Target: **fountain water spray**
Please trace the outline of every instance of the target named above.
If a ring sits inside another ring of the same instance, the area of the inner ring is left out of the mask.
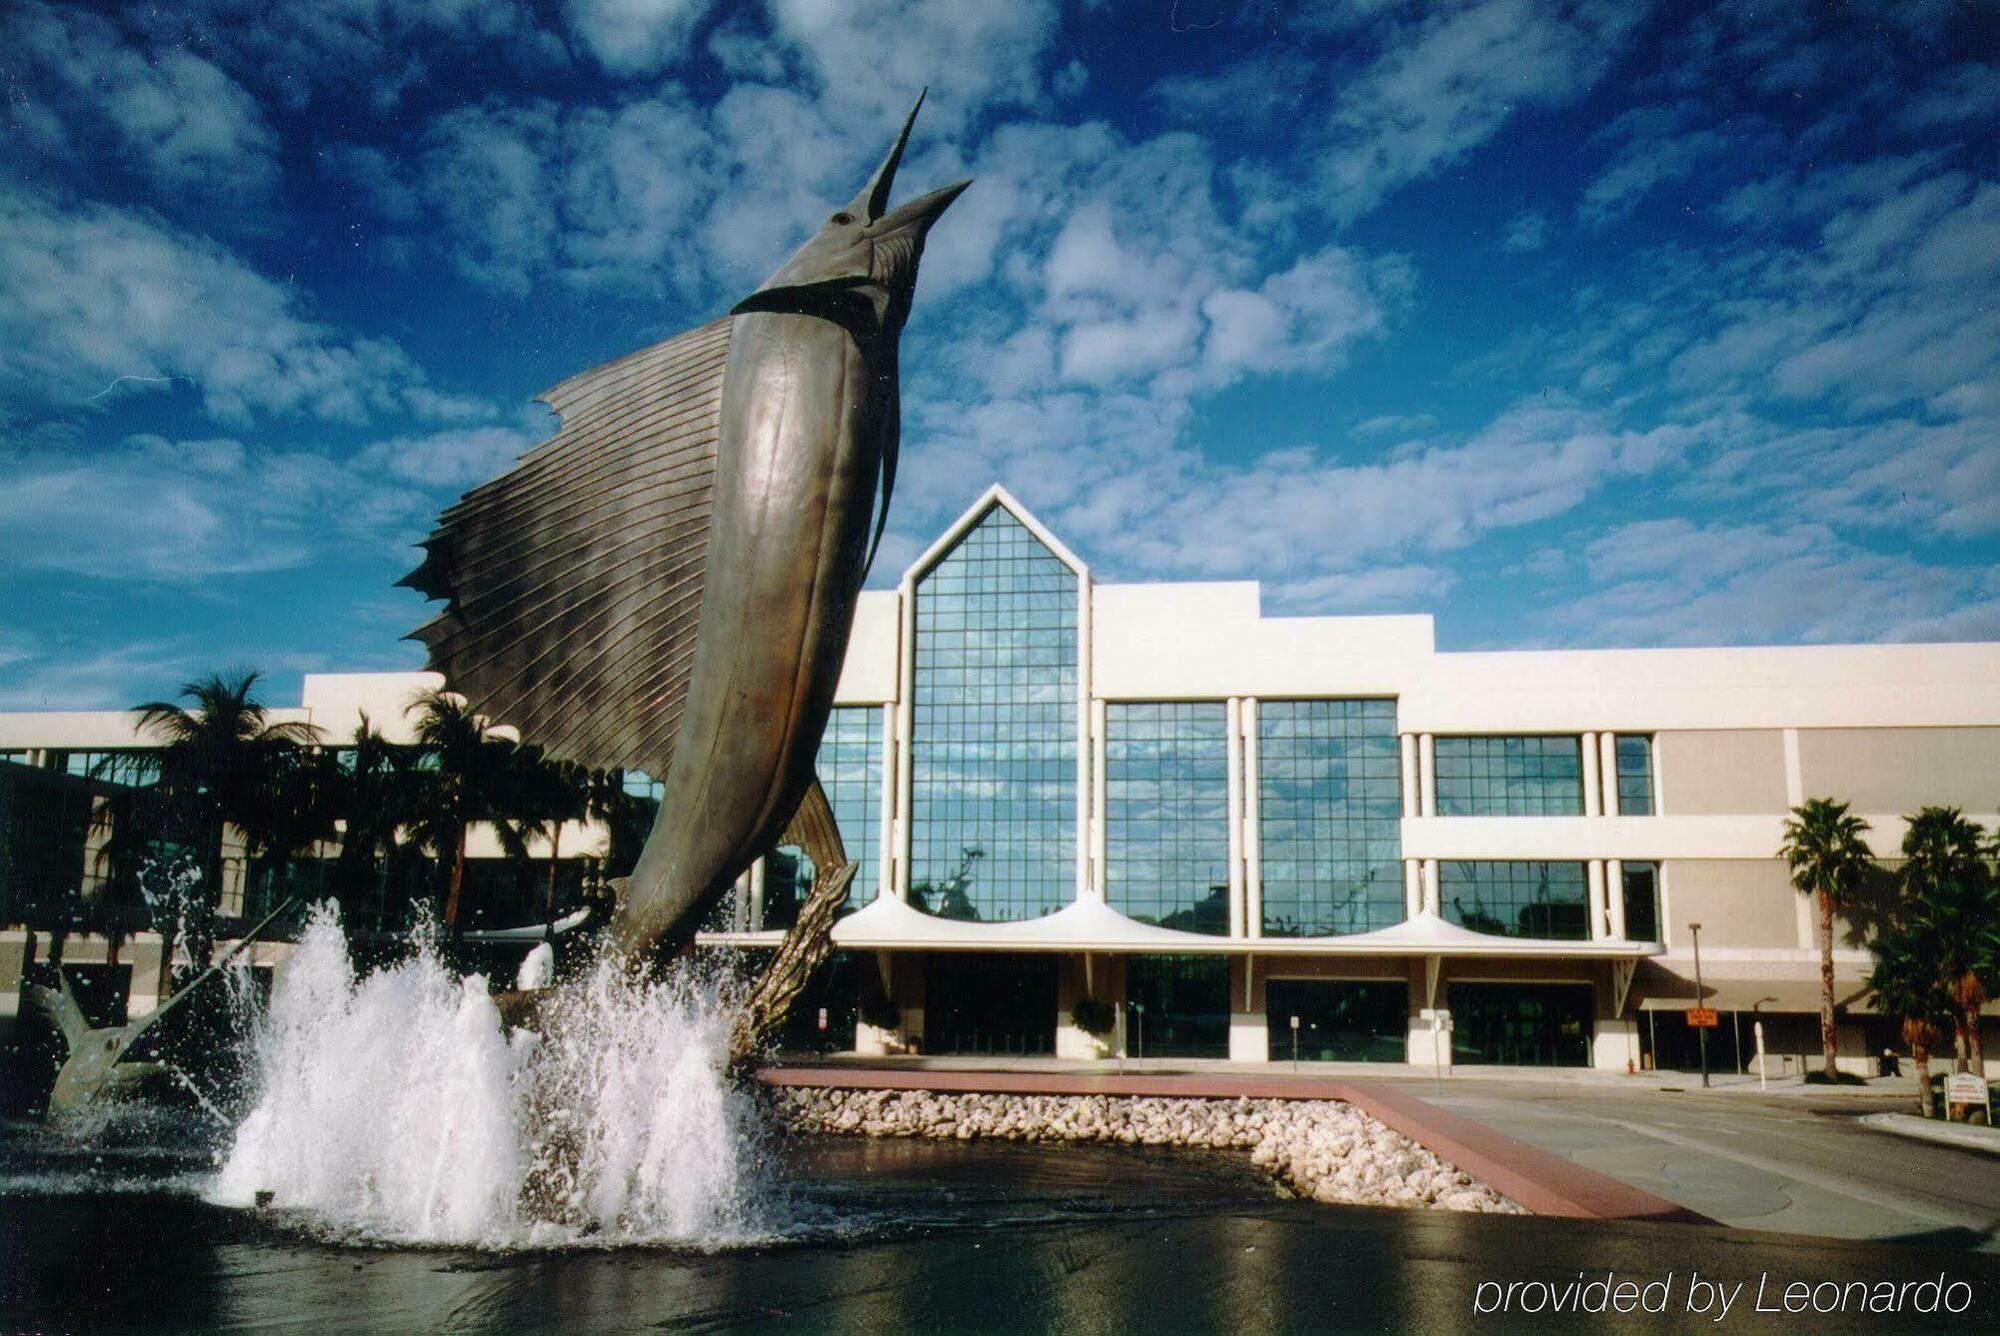
[[[714,1247],[762,1236],[769,1197],[753,1169],[759,1124],[751,1100],[730,1084],[725,1071],[732,1006],[723,982],[683,970],[660,982],[641,981],[608,960],[549,994],[538,1014],[538,1029],[507,1030],[481,976],[453,977],[425,937],[402,963],[357,978],[332,906],[317,907],[277,989],[257,1042],[258,1102],[237,1130],[212,1193],[222,1203],[296,1211],[321,1230],[387,1241],[510,1247],[551,1245],[587,1238],[600,1243],[664,1242]]]

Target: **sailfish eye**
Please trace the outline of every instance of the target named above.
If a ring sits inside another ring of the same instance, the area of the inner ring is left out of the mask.
[[[837,225],[847,225],[854,221],[853,217],[850,213],[843,211],[832,216],[831,222]]]

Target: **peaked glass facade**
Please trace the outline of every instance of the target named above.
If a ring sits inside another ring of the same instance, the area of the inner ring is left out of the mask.
[[[1316,936],[1365,932],[1394,925],[1406,916],[1400,842],[1401,793],[1400,758],[1393,699],[1266,701],[1258,703],[1259,775],[1259,839],[1262,853],[1263,931],[1266,936]]]
[[[993,921],[1027,919],[1055,911],[1075,898],[1076,866],[1079,576],[1003,507],[992,507],[916,586],[911,749],[910,903],[945,917]]]

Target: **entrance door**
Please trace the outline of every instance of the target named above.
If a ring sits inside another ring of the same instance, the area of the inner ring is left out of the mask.
[[[1589,984],[1503,983],[1449,983],[1448,988],[1453,1025],[1452,1050],[1454,1064],[1589,1067],[1595,993]]]
[[[1403,980],[1359,981],[1273,980],[1267,985],[1266,1000],[1270,1059],[1289,1062],[1295,1053],[1301,1061],[1368,1061],[1401,1063],[1407,1060],[1409,988]],[[1291,1020],[1298,1017],[1296,1051]]]
[[[989,955],[981,953],[939,953],[928,958],[924,1012],[924,1051],[939,1054],[1048,1054],[1054,1051],[1057,986],[1055,957],[1047,955]]]
[[[1228,1057],[1229,1045],[1229,965],[1225,956],[1132,956],[1127,961],[1128,1047],[1133,1056]]]

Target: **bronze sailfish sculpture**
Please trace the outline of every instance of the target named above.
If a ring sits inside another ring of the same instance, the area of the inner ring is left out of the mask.
[[[407,584],[449,606],[413,636],[429,646],[431,665],[481,713],[511,725],[549,756],[597,768],[637,768],[665,781],[662,807],[611,922],[614,941],[633,954],[685,946],[701,919],[786,825],[810,785],[864,577],[887,514],[899,441],[898,348],[927,231],[969,181],[888,209],[888,196],[922,96],[872,179],[752,295],[721,319],[566,380],[541,396],[562,418],[560,433],[445,512]]]

